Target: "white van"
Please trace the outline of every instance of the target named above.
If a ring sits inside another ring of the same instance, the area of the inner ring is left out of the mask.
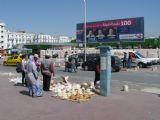
[[[141,54],[138,52],[132,51],[135,56],[135,61],[137,62],[138,66],[142,68],[143,67],[147,67],[152,65],[152,59],[148,58],[146,58]]]
[[[142,55],[142,54],[137,51],[125,50],[121,49],[123,50],[112,50],[111,53],[113,55],[118,56],[122,59],[124,57],[124,53],[127,53],[127,57],[129,53],[129,52],[133,53],[135,58],[136,59],[134,59],[138,66],[141,67],[147,67],[153,65],[151,64],[155,64],[158,63],[159,59],[160,58],[147,58]]]

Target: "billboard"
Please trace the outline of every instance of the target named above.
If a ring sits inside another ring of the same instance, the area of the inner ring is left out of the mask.
[[[112,20],[100,21],[94,22],[90,22],[86,24],[86,37],[87,43],[105,42],[117,42],[121,41],[128,42],[143,42],[144,40],[144,18],[142,17],[137,17],[135,18],[131,18]],[[81,24],[77,24],[77,42],[82,43],[84,42],[84,23],[79,23]]]

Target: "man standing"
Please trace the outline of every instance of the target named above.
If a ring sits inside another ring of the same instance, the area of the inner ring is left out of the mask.
[[[126,68],[127,66],[127,54],[128,53],[124,52],[123,63],[123,68]]]
[[[128,68],[131,68],[131,64],[133,60],[134,56],[135,55],[131,52],[129,52],[128,61]]]
[[[69,63],[68,58],[69,56],[67,51],[66,51],[64,56],[65,64],[65,72],[68,71],[69,67]]]
[[[26,66],[26,55],[22,55],[21,57],[22,59],[22,63],[21,61],[22,67],[22,84],[23,86],[27,86],[26,80],[25,80]]]
[[[43,90],[45,91],[49,91],[50,89],[50,84],[52,73],[54,77],[55,75],[54,68],[52,60],[50,59],[50,55],[45,55],[45,59],[46,60],[42,61],[41,66],[41,70],[43,77]]]

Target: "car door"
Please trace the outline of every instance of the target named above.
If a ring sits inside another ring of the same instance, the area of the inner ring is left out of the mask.
[[[11,65],[12,61],[12,57],[13,58],[11,55],[9,58],[8,56],[7,63],[9,65]]]
[[[18,60],[18,56],[14,56],[12,61],[12,65],[16,65],[18,61],[16,60]]]

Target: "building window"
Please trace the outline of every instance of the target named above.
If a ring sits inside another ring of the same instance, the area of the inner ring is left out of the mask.
[[[1,38],[4,38],[4,36],[1,36]]]
[[[3,31],[0,32],[3,33]]]

